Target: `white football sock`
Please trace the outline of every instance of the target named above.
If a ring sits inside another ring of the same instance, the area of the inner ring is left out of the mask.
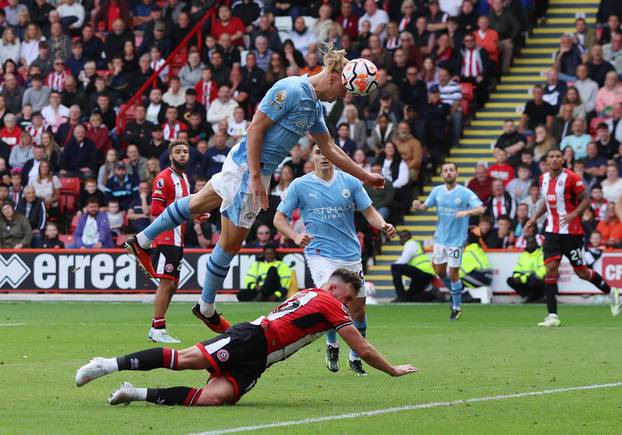
[[[214,303],[209,303],[205,302],[201,299],[199,302],[200,307],[200,311],[203,316],[208,318],[213,316],[216,312]]]
[[[117,358],[106,358],[102,363],[103,366],[105,370],[109,373],[111,373],[119,370],[117,360]]]
[[[147,388],[136,388],[137,396],[136,395],[136,400],[142,401],[146,401],[147,397]]]
[[[136,235],[137,242],[141,248],[146,249],[150,248],[152,241],[143,233],[145,232],[141,232]]]

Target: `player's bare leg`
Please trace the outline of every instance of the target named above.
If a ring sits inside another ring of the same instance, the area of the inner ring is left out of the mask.
[[[366,336],[367,320],[365,308],[366,297],[358,297],[353,300],[348,305],[354,325],[364,337]],[[363,368],[362,361],[355,352],[351,350],[349,357],[349,367],[356,376],[367,376],[367,372]]]
[[[154,316],[152,322],[152,326],[147,337],[152,341],[162,343],[180,343],[180,341],[172,337],[167,333],[165,316],[170,305],[173,296],[177,288],[177,282],[173,280],[161,278],[154,299]]]
[[[187,221],[192,215],[200,215],[211,211],[220,206],[222,199],[215,191],[210,180],[201,191],[178,200],[167,207],[163,213],[159,216],[143,231],[134,236],[127,239],[125,247],[131,254],[135,256],[139,264],[150,277],[156,275],[150,260],[150,247],[153,240],[164,231],[172,229]]]
[[[556,297],[558,292],[558,287],[557,282],[559,275],[559,266],[560,262],[558,258],[553,260],[546,262],[545,287],[545,297],[548,313],[543,322],[538,323],[538,327],[557,327],[561,325],[557,312],[557,301]]]
[[[221,288],[229,269],[230,263],[241,247],[249,232],[249,229],[236,226],[228,219],[224,216],[221,216],[221,235],[217,245],[212,252],[208,260],[205,279],[199,303],[192,308],[193,313],[211,329],[220,334],[230,327],[230,324],[215,311],[215,302],[216,292]]]

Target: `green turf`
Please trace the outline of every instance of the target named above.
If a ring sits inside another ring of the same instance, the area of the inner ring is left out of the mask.
[[[543,306],[467,306],[462,319],[454,324],[447,323],[448,309],[444,306],[369,306],[369,338],[393,363],[414,363],[422,372],[402,378],[392,378],[371,369],[368,378],[355,378],[344,368],[337,374],[328,373],[323,362],[323,340],[319,340],[287,360],[272,367],[236,406],[213,409],[162,407],[137,402],[128,407],[110,407],[105,398],[125,379],[139,386],[198,386],[207,378],[204,372],[121,372],[95,381],[79,389],[74,386],[74,371],[93,356],[114,356],[153,346],[145,340],[152,306],[134,303],[0,303],[0,389],[3,399],[0,409],[0,433],[14,434],[105,434],[146,433],[180,434],[409,405],[622,381],[621,318],[612,318],[606,306],[561,306],[562,328],[542,331],[534,326],[545,314]],[[594,434],[620,433],[622,426],[622,387],[451,406],[266,430],[261,433],[360,434],[455,433],[533,433]],[[168,317],[169,331],[188,345],[211,335],[190,314],[190,304],[173,304]],[[251,320],[269,309],[269,304],[225,304],[220,307],[231,321]]]

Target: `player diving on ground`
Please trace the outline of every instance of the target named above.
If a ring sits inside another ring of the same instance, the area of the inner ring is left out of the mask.
[[[365,339],[353,325],[350,315],[345,305],[357,298],[362,283],[357,273],[346,269],[337,269],[320,289],[310,289],[301,291],[277,307],[269,314],[253,321],[236,324],[219,336],[179,351],[168,348],[153,348],[114,358],[95,358],[77,370],[75,380],[78,388],[97,378],[118,371],[132,370],[147,371],[162,368],[173,370],[208,370],[211,375],[206,385],[200,388],[180,386],[169,388],[137,388],[126,382],[110,396],[109,403],[113,405],[128,403],[135,401],[146,401],[160,405],[213,406],[236,403],[241,396],[252,389],[262,374],[269,366],[290,356],[319,337],[333,327],[356,353],[371,366],[392,376],[401,376],[418,371],[412,364],[392,365]]]

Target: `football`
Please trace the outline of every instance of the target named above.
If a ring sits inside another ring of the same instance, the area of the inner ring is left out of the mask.
[[[357,95],[363,96],[368,95],[376,90],[378,86],[377,81],[377,68],[373,62],[362,58],[358,58],[349,61],[344,68],[342,74],[342,81],[347,91]]]

